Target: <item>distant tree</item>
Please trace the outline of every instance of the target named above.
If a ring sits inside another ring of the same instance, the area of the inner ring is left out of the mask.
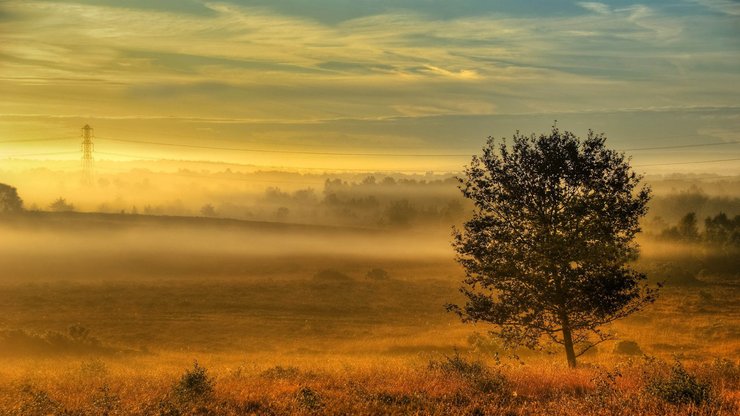
[[[382,185],[393,186],[391,185],[396,185],[396,180],[392,177],[384,177],[381,183]]]
[[[699,240],[699,231],[697,223],[696,214],[693,212],[689,212],[680,219],[678,225],[664,229],[660,237],[676,240],[693,241]]]
[[[286,207],[279,207],[275,212],[275,218],[278,220],[283,220],[287,219],[290,213],[290,210]]]
[[[213,217],[217,216],[215,208],[212,204],[209,203],[202,206],[200,210],[201,215],[205,216],[206,217]]]
[[[386,211],[386,216],[390,224],[394,226],[408,226],[416,215],[416,211],[406,198],[401,200],[395,201],[390,204]]]
[[[460,189],[474,204],[473,218],[465,223],[462,231],[456,229],[453,245],[467,274],[461,292],[467,297],[465,306],[448,305],[448,309],[457,312],[464,322],[488,322],[494,325],[493,335],[500,337],[508,348],[519,347],[542,348],[548,341],[563,345],[569,366],[576,367],[576,358],[595,345],[612,337],[600,328],[610,322],[627,316],[654,301],[658,290],[645,284],[646,276],[630,269],[626,263],[637,258],[638,251],[633,239],[639,229],[639,220],[645,213],[651,191],[646,187],[638,187],[641,177],[634,173],[624,155],[605,147],[605,135],[590,133],[585,141],[554,127],[550,134],[526,136],[516,133],[510,147],[504,142],[497,147],[490,138],[481,156],[474,156],[460,183]]]
[[[9,185],[0,183],[0,214],[17,213],[23,211],[23,203],[22,199],[18,196],[17,189]]]
[[[66,199],[60,197],[52,203],[49,207],[52,211],[59,212],[69,212],[74,211],[74,205],[70,203],[67,203]]]
[[[725,213],[721,212],[714,217],[707,217],[705,220],[705,231],[704,236],[705,240],[711,243],[721,244],[740,245],[740,215],[736,215],[733,219],[729,218]]]
[[[691,241],[692,240],[697,240],[699,236],[698,224],[695,212],[690,212],[683,216],[680,220],[677,228],[679,236],[683,239]]]

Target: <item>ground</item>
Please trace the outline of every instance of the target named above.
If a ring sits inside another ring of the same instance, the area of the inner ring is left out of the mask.
[[[645,255],[636,266],[650,272],[652,280],[665,280],[665,287],[655,305],[609,328],[622,341],[635,341],[638,351],[618,352],[615,340],[580,358],[580,369],[568,370],[562,353],[506,352],[487,335],[487,325],[465,325],[443,308],[446,303],[459,301],[460,270],[448,252],[448,237],[416,231],[397,233],[368,230],[175,220],[94,216],[73,221],[54,217],[28,223],[17,221],[3,228],[0,283],[0,344],[5,359],[0,371],[0,414],[474,414],[736,414],[740,400],[740,294],[732,271],[733,258],[688,247],[660,248],[660,242],[643,242]],[[691,278],[670,279],[674,270],[666,264],[693,271]],[[710,268],[708,258],[717,259],[722,267]],[[367,273],[380,267],[387,275]]]

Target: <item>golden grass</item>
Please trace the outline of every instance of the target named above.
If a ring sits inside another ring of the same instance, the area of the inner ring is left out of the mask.
[[[566,369],[563,355],[517,351],[525,364],[505,359],[500,367],[493,358],[496,343],[483,348],[473,342],[490,329],[485,325],[465,325],[444,310],[444,303],[461,301],[457,288],[462,273],[452,259],[333,255],[242,256],[242,252],[201,258],[187,251],[168,252],[168,245],[140,251],[105,243],[106,251],[67,264],[67,252],[45,264],[47,249],[24,247],[33,262],[13,251],[0,253],[4,274],[0,283],[0,331],[24,330],[30,336],[5,343],[0,332],[0,415],[240,415],[244,414],[411,415],[735,415],[740,404],[740,293],[730,280],[701,285],[667,285],[655,305],[609,327],[620,339],[636,341],[644,353],[667,362],[657,365],[613,352],[614,342],[600,345],[595,353],[581,357],[578,370]],[[674,355],[679,357],[699,386],[710,386],[714,395],[698,404],[675,404],[651,390],[652,377],[670,377]],[[63,337],[70,325],[82,325],[107,348],[41,348],[32,353],[31,346],[49,330]],[[197,359],[213,380],[213,394],[184,398],[175,386]],[[661,272],[663,262],[700,269],[710,261],[690,259],[691,249],[651,247],[647,254],[661,257],[641,265]],[[489,368],[481,373],[442,370],[439,364],[457,351],[469,362],[481,359]],[[317,280],[316,271],[335,268],[350,277],[345,281]],[[365,277],[368,270],[382,266],[393,278],[379,282]],[[722,267],[730,269],[736,260],[726,255]]]
[[[434,414],[438,415],[501,414],[536,415],[546,414],[731,415],[740,409],[740,369],[737,362],[724,369],[715,363],[690,364],[690,371],[714,389],[712,401],[701,404],[672,404],[646,392],[643,372],[650,368],[639,360],[606,363],[570,370],[543,358],[530,360],[526,366],[510,362],[498,365],[488,359],[490,374],[502,374],[506,384],[487,390],[482,389],[474,375],[429,367],[430,357],[383,359],[377,357],[333,356],[216,355],[199,357],[199,361],[213,381],[213,395],[182,399],[173,394],[173,389],[184,372],[192,367],[190,354],[170,353],[165,355],[122,359],[88,360],[19,360],[0,370],[0,414],[8,415],[35,414],[96,415],[106,411],[110,414],[152,415],[165,414],[364,414]],[[623,374],[607,386],[599,385],[599,378],[616,368]],[[478,358],[464,357],[470,363]],[[432,361],[446,358],[431,356]],[[282,371],[274,371],[278,364]]]

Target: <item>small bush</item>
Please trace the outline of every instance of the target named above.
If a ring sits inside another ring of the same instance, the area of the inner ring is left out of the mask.
[[[645,391],[649,394],[662,399],[673,404],[692,404],[699,405],[711,402],[712,398],[712,386],[707,382],[703,382],[693,375],[688,372],[680,362],[676,360],[668,375],[655,374],[648,378],[648,381],[645,386]]]
[[[720,380],[729,384],[735,388],[740,387],[740,364],[725,358],[715,358],[709,368],[712,375],[719,378]]]
[[[618,341],[614,348],[614,352],[618,354],[629,355],[642,355],[643,353],[641,349],[638,344],[634,341],[628,340]]]
[[[296,393],[296,400],[299,406],[308,410],[317,410],[323,407],[322,399],[320,395],[315,391],[308,387],[301,387]]]
[[[479,361],[469,361],[464,358],[456,351],[453,357],[444,356],[445,359],[441,361],[430,361],[428,367],[432,370],[439,370],[445,373],[452,374],[457,374],[466,377],[477,377],[483,375],[486,369],[484,364]]]
[[[378,268],[374,268],[366,273],[366,279],[381,281],[390,279],[390,274],[386,271],[384,269]]]
[[[26,385],[21,388],[22,392],[26,394],[26,399],[22,404],[20,408],[20,414],[30,416],[44,416],[52,414],[56,414],[60,407],[60,404],[49,396],[45,391],[37,389],[30,385]]]
[[[614,399],[622,396],[619,393],[617,385],[617,381],[622,375],[621,371],[616,367],[612,372],[602,368],[599,368],[596,373],[591,379],[591,381],[594,385],[594,389],[586,398],[589,402],[594,403],[600,406],[605,406]]]
[[[175,386],[174,391],[177,397],[187,401],[207,398],[212,395],[214,387],[214,381],[209,377],[205,368],[200,366],[196,360],[192,369],[185,372],[179,381]]]
[[[110,389],[106,384],[100,388],[92,400],[92,404],[97,410],[99,415],[104,416],[109,416],[121,414],[120,409],[120,399],[117,394],[111,393]]]
[[[454,356],[450,357],[446,356],[444,361],[430,361],[428,366],[431,370],[440,371],[447,374],[456,375],[467,380],[479,390],[484,393],[507,393],[510,389],[510,385],[500,368],[491,369],[483,363],[479,361],[469,361],[464,358],[456,351]]]

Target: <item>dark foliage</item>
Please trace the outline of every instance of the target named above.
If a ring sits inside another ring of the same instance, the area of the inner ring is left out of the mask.
[[[713,392],[711,384],[700,380],[694,375],[687,371],[680,361],[676,360],[674,364],[667,375],[653,374],[648,375],[648,380],[645,387],[646,392],[673,404],[688,404],[701,405],[710,402],[712,399]]]
[[[315,411],[321,409],[323,406],[322,398],[317,392],[309,387],[301,387],[296,393],[296,398],[297,404],[301,407],[311,411]]]
[[[600,330],[601,326],[639,310],[656,299],[656,291],[645,284],[646,276],[627,267],[626,263],[637,258],[637,248],[633,241],[650,196],[649,188],[638,187],[641,177],[634,173],[624,155],[605,147],[605,136],[590,132],[585,141],[554,127],[550,135],[530,136],[515,134],[512,146],[503,143],[497,147],[490,138],[481,156],[475,156],[460,181],[462,193],[475,204],[474,216],[455,235],[454,246],[467,273],[461,292],[468,298],[464,306],[448,305],[466,321],[485,321],[495,325],[494,334],[502,338],[506,347],[541,348],[545,339],[563,345],[570,365],[575,366],[577,356],[610,337]]]
[[[430,361],[428,366],[430,370],[439,371],[449,375],[460,377],[468,381],[473,386],[480,391],[488,394],[492,393],[505,394],[510,392],[510,383],[504,375],[499,364],[495,367],[489,367],[480,361],[467,360],[456,351],[453,356],[445,356],[443,360],[439,361]]]
[[[51,203],[49,207],[51,211],[60,212],[71,212],[75,210],[75,208],[73,204],[67,202],[65,198],[60,197],[52,203]]]
[[[705,226],[704,239],[711,243],[736,246],[740,246],[740,215],[735,215],[734,218],[729,218],[725,213],[721,212],[713,217],[707,217],[705,220]]]
[[[207,370],[195,361],[192,369],[185,372],[174,388],[174,392],[179,399],[183,401],[194,401],[210,397],[213,393],[214,387],[214,380],[207,374]]]
[[[0,183],[0,214],[18,213],[23,210],[23,202],[18,195],[16,188],[5,184]]]

